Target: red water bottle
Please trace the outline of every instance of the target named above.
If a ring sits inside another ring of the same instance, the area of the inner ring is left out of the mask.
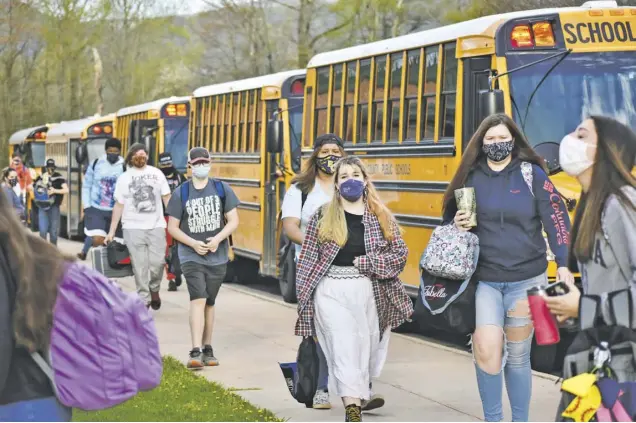
[[[556,317],[550,311],[547,306],[545,299],[546,293],[544,287],[533,287],[527,291],[530,313],[534,325],[536,341],[538,345],[551,345],[560,342],[560,335]]]

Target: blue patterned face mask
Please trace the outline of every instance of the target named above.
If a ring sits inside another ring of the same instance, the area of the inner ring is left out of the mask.
[[[504,160],[512,153],[514,146],[514,140],[510,140],[488,144],[483,144],[482,150],[491,161],[496,162],[500,162]]]
[[[360,180],[356,179],[348,179],[340,185],[339,189],[341,194],[344,199],[350,202],[354,202],[361,198],[364,192],[365,186],[364,182]]]

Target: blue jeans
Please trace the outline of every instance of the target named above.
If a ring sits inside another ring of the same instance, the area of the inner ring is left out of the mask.
[[[318,358],[318,383],[317,390],[328,391],[328,378],[329,374],[328,371],[328,367],[324,353],[316,339],[317,352]]]
[[[87,255],[92,245],[93,240],[92,237],[88,236],[85,236],[85,239],[82,251],[82,254]]]
[[[52,205],[49,209],[45,210],[41,208],[37,210],[39,210],[39,229],[41,237],[46,240],[48,235],[50,234],[50,241],[52,245],[57,245],[58,235],[60,223],[60,207],[57,205]]]
[[[533,332],[527,339],[520,341],[511,341],[506,338],[504,329],[524,327],[532,323],[529,314],[522,317],[511,315],[518,301],[528,298],[526,291],[532,287],[547,283],[546,273],[530,279],[516,282],[501,283],[480,281],[476,293],[476,327],[489,326],[496,326],[502,329],[504,344],[501,369],[496,375],[484,372],[475,361],[476,375],[485,418],[486,421],[503,421],[502,393],[504,377],[512,412],[512,422],[528,421],[532,384],[532,378],[530,358]]]
[[[39,399],[16,402],[0,406],[0,421],[29,422],[71,422],[72,410],[64,406],[54,397],[48,397]]]

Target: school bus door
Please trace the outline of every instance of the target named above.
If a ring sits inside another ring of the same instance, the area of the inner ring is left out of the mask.
[[[474,133],[481,123],[480,120],[480,108],[479,91],[488,90],[489,70],[491,67],[491,56],[481,56],[464,59],[463,65],[464,69],[463,118],[462,145],[462,155]]]
[[[158,119],[151,119],[149,120],[137,120],[131,122],[130,131],[130,140],[129,147],[135,143],[140,143],[144,144],[148,150],[149,159],[148,164],[152,166],[156,166],[158,153],[157,142],[157,135],[159,127]]]

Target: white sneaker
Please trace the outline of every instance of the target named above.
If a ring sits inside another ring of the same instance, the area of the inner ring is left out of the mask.
[[[319,390],[315,393],[313,400],[313,409],[331,409],[332,407],[329,398],[329,394],[327,391]]]

